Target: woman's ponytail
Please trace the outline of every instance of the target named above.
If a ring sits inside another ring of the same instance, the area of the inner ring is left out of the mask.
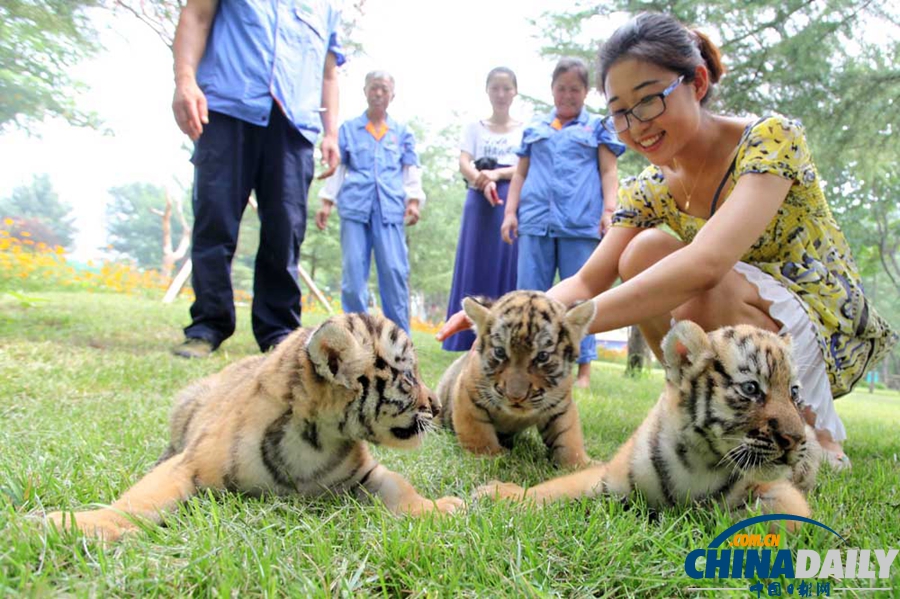
[[[696,37],[701,56],[705,63],[709,72],[711,83],[717,83],[725,73],[725,68],[721,61],[721,53],[719,49],[710,39],[707,35],[697,29],[691,31],[692,35]]]

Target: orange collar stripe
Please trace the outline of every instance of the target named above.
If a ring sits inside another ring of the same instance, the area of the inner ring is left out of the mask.
[[[383,123],[380,128],[376,130],[374,124],[370,121],[365,125],[365,130],[371,134],[375,139],[376,141],[380,141],[388,131],[387,123]]]

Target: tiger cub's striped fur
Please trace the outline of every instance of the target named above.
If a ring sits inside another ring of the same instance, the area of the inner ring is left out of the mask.
[[[537,291],[515,291],[505,295],[492,305],[482,300],[467,298],[463,302],[464,310],[475,325],[477,338],[472,350],[454,362],[441,378],[436,391],[444,407],[443,423],[455,431],[462,446],[473,453],[495,455],[511,447],[514,434],[536,425],[554,460],[562,466],[586,465],[590,461],[584,449],[580,421],[571,391],[573,381],[572,368],[578,355],[580,341],[596,311],[593,302],[586,302],[568,310],[560,303]]]
[[[298,329],[267,355],[247,358],[188,387],[178,396],[171,420],[171,444],[156,467],[109,508],[73,514],[55,512],[47,517],[61,527],[75,527],[112,541],[136,527],[128,514],[159,522],[161,514],[205,487],[253,493],[300,494],[308,496],[351,490],[377,495],[393,512],[415,514],[431,511],[452,512],[463,503],[457,498],[447,497],[434,501],[423,498],[401,476],[378,464],[369,453],[367,442],[403,448],[418,447],[422,433],[429,429],[441,406],[421,381],[413,346],[406,334],[389,320],[363,314],[347,314],[331,318],[316,329]]]
[[[730,507],[742,506],[751,495],[769,512],[809,516],[810,511],[803,493],[812,488],[822,453],[812,430],[802,419],[796,370],[787,340],[773,333],[747,325],[723,328],[708,334],[691,321],[680,321],[662,342],[666,367],[666,389],[649,415],[609,463],[549,481],[524,491],[516,485],[493,482],[477,490],[477,495],[516,499],[530,498],[541,502],[606,493],[625,497],[639,490],[651,506],[668,506],[688,500],[720,500]]]

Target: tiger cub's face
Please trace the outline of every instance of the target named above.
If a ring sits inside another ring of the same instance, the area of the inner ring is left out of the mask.
[[[400,448],[413,448],[421,444],[421,435],[432,428],[433,420],[440,411],[440,404],[436,396],[421,381],[416,355],[411,341],[403,330],[384,317],[364,314],[345,314],[331,318],[313,332],[308,342],[307,351],[317,373],[336,386],[330,408],[338,410],[338,429],[349,437]]]
[[[683,321],[676,325],[662,342],[667,366],[666,375],[670,390],[674,388],[679,397],[679,404],[695,431],[699,432],[720,460],[718,465],[753,473],[763,479],[777,478],[807,457],[806,425],[801,414],[802,405],[796,369],[791,352],[790,339],[749,325],[722,328],[708,334],[693,322]]]
[[[514,291],[503,296],[493,304],[467,297],[463,302],[464,309],[477,328],[477,340],[474,349],[479,355],[483,379],[480,383],[483,397],[491,401],[494,408],[515,416],[526,416],[554,406],[568,394],[572,383],[572,368],[578,356],[580,342],[594,314],[595,308],[593,302],[586,302],[567,310],[564,305],[550,298],[544,293],[532,291]]]

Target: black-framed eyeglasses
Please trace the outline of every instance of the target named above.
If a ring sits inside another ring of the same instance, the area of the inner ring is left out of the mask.
[[[609,131],[617,134],[622,133],[629,129],[630,125],[629,115],[633,116],[638,122],[647,122],[662,115],[666,109],[665,99],[685,80],[683,74],[660,93],[647,96],[628,110],[611,114],[603,119],[603,125]]]

